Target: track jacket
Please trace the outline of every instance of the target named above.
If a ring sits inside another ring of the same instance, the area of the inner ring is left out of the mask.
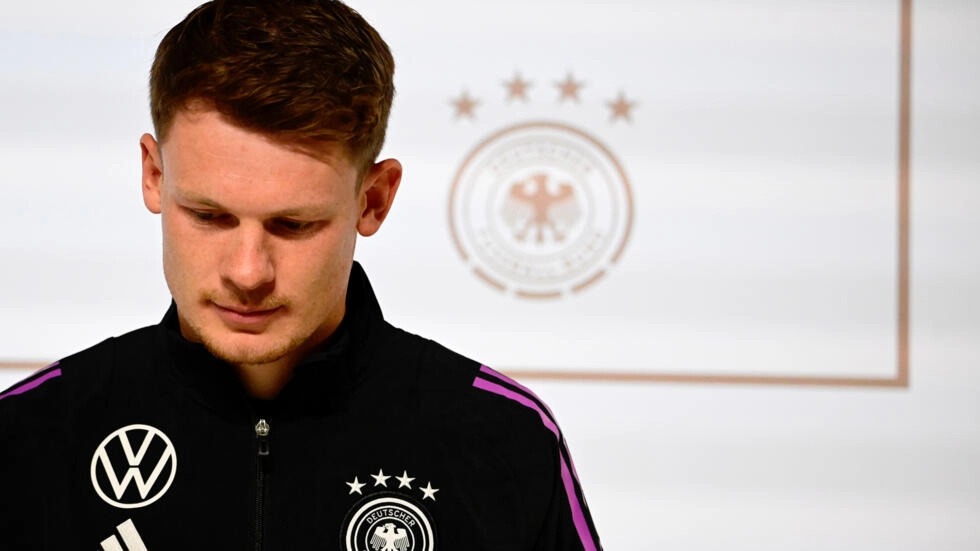
[[[259,402],[247,396],[231,368],[180,335],[174,305],[159,325],[142,328],[67,357],[0,394],[0,549],[139,551],[212,550],[334,550],[353,551],[598,550],[599,542],[562,435],[547,407],[527,389],[495,371],[385,322],[364,272],[356,263],[351,276],[345,320],[332,338],[296,368],[293,377],[275,400]]]

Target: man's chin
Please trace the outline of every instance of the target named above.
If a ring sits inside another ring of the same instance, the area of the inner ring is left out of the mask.
[[[240,339],[224,339],[203,338],[202,343],[213,356],[229,364],[236,365],[256,365],[269,364],[279,361],[296,349],[297,345],[290,342],[233,342]]]

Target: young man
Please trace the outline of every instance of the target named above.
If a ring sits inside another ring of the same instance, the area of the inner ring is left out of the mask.
[[[383,40],[357,13],[335,1],[219,0],[200,6],[163,38],[151,70],[151,107],[156,136],[141,136],[144,205],[162,218],[164,271],[174,301],[162,322],[107,341],[58,362],[0,394],[0,467],[4,476],[0,515],[0,547],[14,549],[172,550],[177,549],[339,549],[347,551],[516,550],[599,550],[600,546],[562,436],[550,412],[531,392],[497,372],[384,322],[364,271],[352,260],[356,236],[375,234],[387,215],[399,185],[402,168],[396,159],[378,160],[393,94],[393,60]]]

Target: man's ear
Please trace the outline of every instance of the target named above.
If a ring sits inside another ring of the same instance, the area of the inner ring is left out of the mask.
[[[361,208],[357,225],[358,232],[363,236],[370,236],[377,232],[389,212],[401,180],[402,168],[400,162],[394,159],[387,159],[372,165],[364,176],[359,195],[359,204]]]
[[[155,214],[159,214],[161,210],[161,183],[163,175],[163,166],[161,153],[158,142],[149,134],[143,134],[140,139],[142,175],[142,191],[144,203],[147,209]]]

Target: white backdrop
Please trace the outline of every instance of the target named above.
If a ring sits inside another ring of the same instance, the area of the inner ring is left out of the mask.
[[[894,378],[896,368],[899,1],[613,2],[593,5],[554,1],[477,3],[365,1],[353,3],[382,33],[396,54],[398,90],[385,154],[401,159],[407,170],[395,209],[382,233],[358,245],[389,320],[497,367],[602,372]],[[980,72],[980,4],[964,0],[914,3],[912,103],[911,380],[908,388],[879,388],[531,381],[561,419],[606,549],[980,549],[980,442],[977,358],[980,354],[980,220]],[[46,361],[159,318],[169,301],[160,271],[158,221],[141,208],[137,137],[149,128],[145,79],[156,43],[196,2],[157,4],[59,2],[5,9],[0,34],[0,362]],[[454,242],[448,200],[456,171],[481,139],[506,126],[544,119],[578,128],[605,145],[623,166],[633,201],[632,227],[622,254],[594,284],[556,299],[516,297],[522,279],[498,275],[503,292],[472,273],[474,253],[464,260]],[[569,77],[582,84],[577,100],[560,101],[558,83]],[[610,103],[621,97],[634,104],[627,120],[614,118]],[[529,83],[525,99],[508,97],[506,84],[518,77]],[[477,102],[469,118],[453,105],[464,92]],[[0,369],[0,387],[26,373]]]

